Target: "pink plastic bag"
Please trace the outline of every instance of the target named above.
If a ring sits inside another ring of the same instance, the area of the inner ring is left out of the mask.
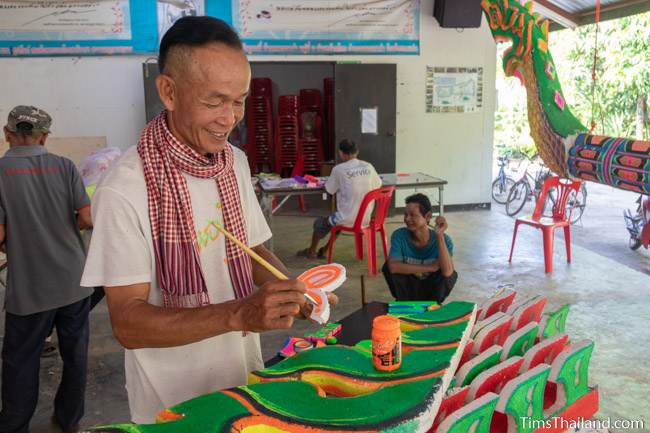
[[[79,169],[85,186],[96,185],[102,175],[109,167],[121,154],[121,149],[114,147],[108,147],[92,152],[80,162]]]

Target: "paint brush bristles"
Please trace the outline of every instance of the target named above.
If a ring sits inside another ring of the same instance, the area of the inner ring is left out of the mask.
[[[234,236],[219,224],[212,222],[212,225],[231,241],[241,248],[245,252],[253,259],[274,275],[277,278],[281,280],[288,280],[289,278],[267,261],[259,255],[257,253]],[[305,293],[305,297],[314,304],[318,304],[309,294]]]

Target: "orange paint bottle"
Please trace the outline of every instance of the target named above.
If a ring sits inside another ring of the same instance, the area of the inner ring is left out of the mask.
[[[384,315],[376,317],[373,321],[372,334],[371,333],[372,343],[372,358],[374,368],[380,371],[392,371],[398,369],[401,364],[401,336],[400,323],[399,319],[393,316]]]

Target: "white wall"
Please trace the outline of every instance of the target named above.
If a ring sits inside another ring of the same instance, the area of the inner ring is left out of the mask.
[[[34,105],[44,109],[53,117],[52,136],[106,136],[108,146],[127,147],[136,143],[140,131],[145,123],[144,96],[141,65],[147,57],[133,56],[125,57],[96,57],[70,58],[66,57],[40,58],[0,59],[0,124],[4,125],[10,109],[16,105]]]
[[[445,204],[481,203],[490,201],[491,166],[495,99],[495,46],[485,21],[480,29],[441,29],[432,15],[433,0],[421,0],[421,54],[417,56],[367,56],[355,58],[365,63],[397,63],[397,157],[396,166],[398,171],[421,171],[447,180],[449,184],[445,190]],[[19,103],[40,106],[53,115],[53,134],[60,136],[88,136],[105,135],[109,146],[127,147],[135,143],[145,122],[144,96],[141,65],[147,57],[119,57],[24,59],[0,59],[0,123],[4,123],[9,109]],[[477,113],[467,114],[425,114],[425,72],[426,65],[484,67],[483,110]],[[311,56],[273,57],[251,56],[251,60],[268,61],[334,61],[340,58],[330,56]],[[353,60],[346,56],[340,60]]]

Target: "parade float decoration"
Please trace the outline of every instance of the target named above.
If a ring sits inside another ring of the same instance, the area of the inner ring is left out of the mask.
[[[503,65],[506,76],[517,77],[526,88],[528,117],[532,137],[540,155],[546,165],[561,177],[574,177],[644,194],[650,194],[650,142],[627,138],[592,135],[572,113],[563,93],[552,56],[549,50],[549,22],[533,12],[532,2],[523,4],[515,0],[483,0],[482,5],[494,38],[496,42],[511,42],[512,46],[503,54]]]
[[[590,357],[595,345],[589,340],[573,341],[563,332],[569,310],[567,305],[545,314],[546,298],[542,296],[527,297],[518,295],[511,289],[504,289],[480,305],[468,302],[450,302],[442,306],[411,314],[395,313],[401,322],[403,341],[403,360],[399,369],[388,373],[373,369],[369,341],[361,341],[354,346],[327,345],[300,352],[264,369],[249,374],[249,384],[201,396],[169,408],[159,414],[156,425],[118,424],[92,428],[89,433],[295,433],[341,433],[345,432],[424,433],[497,433],[560,432],[572,428],[579,419],[588,419],[598,411],[598,389],[589,385],[588,372]],[[338,327],[331,324],[324,327],[326,333]]]

